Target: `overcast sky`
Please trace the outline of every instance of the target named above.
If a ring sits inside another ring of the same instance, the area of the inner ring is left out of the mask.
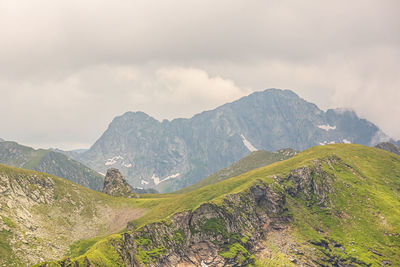
[[[361,116],[376,124],[392,137],[400,139],[400,0],[340,0],[332,1],[310,0],[262,0],[258,1],[248,0],[115,0],[111,1],[83,0],[0,0],[0,137],[38,148],[58,147],[64,149],[87,148],[100,136],[114,117],[128,111],[143,111],[160,120],[191,116],[206,109],[211,109],[255,91],[271,88],[288,88],[323,109],[339,107],[352,108]]]

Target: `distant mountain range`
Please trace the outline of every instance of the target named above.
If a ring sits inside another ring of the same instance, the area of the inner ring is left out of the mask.
[[[154,188],[162,192],[169,192],[188,186],[244,157],[253,151],[260,150],[275,151],[279,149],[289,147],[300,151],[313,146],[335,143],[354,143],[372,146],[389,138],[376,126],[367,120],[359,118],[352,110],[337,109],[321,110],[314,104],[308,102],[289,90],[269,89],[261,92],[257,92],[233,102],[221,106],[213,110],[200,113],[189,119],[175,119],[171,121],[165,120],[161,122],[142,112],[128,112],[115,118],[103,134],[88,151],[79,154],[75,152],[72,156],[98,172],[105,173],[109,167],[119,168],[133,187]]]
[[[30,147],[24,146],[14,142],[4,141],[0,143],[0,163],[11,166],[43,172],[67,179],[91,189],[98,191],[101,191],[103,187],[103,176],[87,167],[81,163],[70,158],[63,154],[54,151],[41,149],[36,150]]]

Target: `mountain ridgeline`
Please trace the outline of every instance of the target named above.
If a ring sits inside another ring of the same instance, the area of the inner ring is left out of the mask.
[[[269,89],[262,92],[257,92],[231,103],[226,104],[213,110],[200,113],[189,119],[179,119],[159,121],[142,112],[128,112],[114,119],[104,133],[88,151],[75,155],[75,158],[97,171],[104,173],[110,167],[118,168],[127,177],[127,181],[134,187],[154,188],[162,192],[170,192],[190,185],[246,156],[252,151],[261,150],[275,151],[282,148],[289,147],[300,151],[316,145],[335,143],[354,143],[373,146],[386,137],[376,126],[366,120],[360,118],[352,111],[339,109],[323,111],[315,105],[304,100],[290,90]]]
[[[6,165],[48,173],[60,177],[65,178],[86,187],[97,191],[101,191],[103,187],[103,176],[87,167],[81,163],[70,158],[63,154],[54,151],[41,149],[36,150],[29,147],[20,145],[14,142],[6,141],[0,143],[0,163]]]

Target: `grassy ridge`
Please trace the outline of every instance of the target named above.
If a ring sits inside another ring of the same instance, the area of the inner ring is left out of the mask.
[[[319,257],[329,259],[339,259],[364,264],[379,265],[384,259],[389,259],[391,263],[400,265],[400,205],[400,157],[382,150],[358,145],[338,144],[311,148],[288,160],[257,169],[215,184],[208,185],[188,193],[163,195],[156,198],[147,198],[149,210],[146,214],[132,222],[137,227],[153,222],[165,219],[177,212],[196,208],[201,204],[208,201],[220,204],[225,195],[240,192],[250,187],[256,179],[260,179],[266,183],[274,183],[279,188],[284,189],[274,177],[287,177],[292,170],[304,166],[311,166],[315,163],[315,159],[321,159],[323,169],[334,177],[334,192],[329,196],[332,201],[332,206],[328,209],[322,209],[301,199],[288,196],[287,203],[288,212],[293,216],[291,237],[297,241],[307,243]],[[121,235],[117,234],[103,239],[94,245],[83,255],[75,259],[82,261],[86,257],[95,263],[100,264],[115,256],[109,244],[120,242]],[[323,160],[332,157],[338,160],[329,165]],[[288,260],[282,259],[282,263]]]

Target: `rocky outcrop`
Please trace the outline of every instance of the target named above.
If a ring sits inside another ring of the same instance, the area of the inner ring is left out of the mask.
[[[122,197],[126,197],[130,198],[138,196],[134,193],[134,192],[131,186],[127,183],[125,179],[118,169],[112,168],[111,168],[107,170],[107,173],[104,180],[104,184],[102,192],[113,196]]]
[[[319,160],[314,160],[312,167],[302,167],[292,171],[289,176],[281,181],[286,191],[289,195],[293,197],[297,197],[306,201],[308,207],[316,204],[321,207],[328,207],[331,203],[329,199],[329,194],[333,193],[333,177],[324,171],[322,170],[321,161]],[[329,164],[337,159],[332,158],[326,160]]]
[[[39,234],[40,224],[36,219],[35,215],[32,209],[39,204],[46,205],[53,205],[55,198],[55,183],[52,178],[41,175],[14,175],[11,173],[0,172],[0,232],[4,234],[8,232],[9,236],[7,242],[2,243],[2,247],[7,248],[8,244],[12,244],[13,250],[9,252],[15,254],[17,258],[21,259],[22,266],[22,258],[26,262],[37,262],[43,260],[42,255],[46,249],[43,245],[37,244],[37,240],[44,237]],[[62,254],[57,246],[52,246],[53,252],[57,257]],[[0,258],[0,265],[7,266],[8,264]],[[33,249],[31,244],[36,244]]]
[[[375,146],[377,148],[385,150],[389,152],[396,153],[394,154],[400,155],[400,147],[396,145],[389,142],[382,142]]]

